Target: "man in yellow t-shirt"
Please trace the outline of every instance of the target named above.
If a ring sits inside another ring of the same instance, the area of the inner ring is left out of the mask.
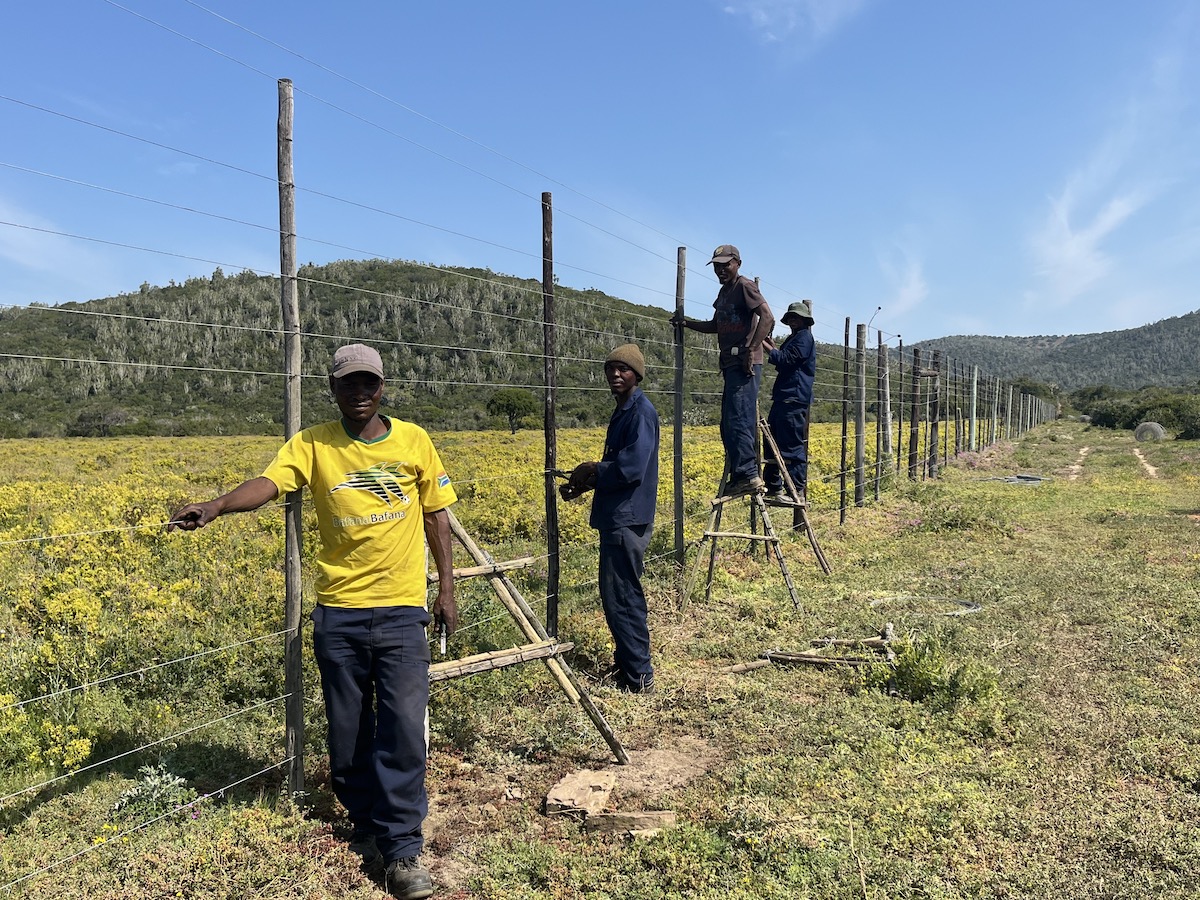
[[[428,434],[420,427],[378,414],[384,386],[382,362],[377,350],[355,343],[335,351],[329,383],[342,418],[295,434],[262,474],[210,502],[186,504],[173,515],[167,529],[193,531],[226,513],[250,510],[307,485],[314,501],[321,541],[314,612],[314,652],[321,675],[329,732],[331,784],[355,828],[351,846],[370,868],[383,863],[385,887],[399,900],[418,900],[434,893],[430,873],[417,861],[423,845],[422,822],[427,814],[425,716],[428,702],[430,650],[425,630],[431,617],[450,634],[457,626],[448,507],[458,499]],[[426,540],[439,573],[437,599],[426,612]]]

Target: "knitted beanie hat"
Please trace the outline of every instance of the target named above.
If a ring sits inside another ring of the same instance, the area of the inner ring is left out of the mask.
[[[605,363],[614,362],[621,362],[633,370],[636,374],[640,382],[645,376],[646,365],[642,352],[636,344],[629,343],[614,348],[605,359]]]

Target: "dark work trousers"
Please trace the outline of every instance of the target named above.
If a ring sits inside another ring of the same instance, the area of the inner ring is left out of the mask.
[[[422,607],[401,606],[354,609],[317,605],[312,614],[314,625],[314,654],[320,671],[328,725],[328,744],[333,792],[346,808],[357,833],[374,835],[384,861],[419,855],[423,846],[422,823],[428,811],[425,777],[427,749],[425,728],[429,689],[430,652],[425,629],[430,617]]]
[[[773,404],[768,417],[768,425],[780,452],[783,462],[797,489],[803,493],[806,489],[808,461],[807,445],[809,404],[798,400],[777,400]],[[767,446],[767,458],[764,468],[764,479],[768,492],[783,488],[783,479],[776,461]]]
[[[730,480],[736,481],[758,476],[758,464],[756,450],[757,420],[757,399],[762,372],[762,365],[754,365],[752,375],[746,375],[739,364],[722,369],[724,382],[721,413],[720,432],[725,451]]]
[[[644,556],[652,534],[652,524],[602,528],[599,532],[599,590],[606,619],[615,644],[614,662],[620,669],[626,686],[636,689],[649,686],[653,681],[647,618],[647,605],[641,582],[644,566]]]

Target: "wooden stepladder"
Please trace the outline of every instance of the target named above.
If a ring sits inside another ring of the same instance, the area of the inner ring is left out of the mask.
[[[453,535],[477,564],[469,569],[455,569],[455,578],[479,576],[487,578],[493,590],[529,643],[518,647],[435,664],[430,667],[431,682],[541,659],[568,699],[580,706],[594,724],[620,764],[627,765],[630,757],[575,673],[562,656],[574,645],[553,639],[507,573],[526,564],[526,559],[496,563],[490,554],[476,543],[452,512],[447,510]]]
[[[807,514],[806,497],[799,491],[785,465],[781,463],[779,467],[788,500],[768,501],[772,505],[793,508],[793,527],[804,529],[815,556],[824,574],[831,574],[831,569],[820,546]],[[776,460],[782,459],[777,445],[765,418],[759,418],[759,427],[763,437],[774,454]]]
[[[781,549],[781,542],[775,531],[767,509],[768,505],[794,509],[795,525],[803,525],[819,564],[826,575],[831,571],[818,543],[807,516],[806,499],[799,491],[785,467],[781,465],[780,469],[788,498],[767,500],[760,490],[746,495],[751,507],[751,532],[721,531],[720,527],[725,503],[738,499],[742,495],[726,495],[725,490],[730,481],[728,468],[723,472],[716,496],[711,502],[712,512],[708,526],[703,534],[693,567],[684,590],[684,597],[689,596],[703,556],[703,544],[710,541],[706,589],[706,602],[711,599],[712,580],[715,568],[716,546],[718,538],[734,538],[763,543],[769,557],[774,554],[795,608],[799,610],[799,602],[791,576]],[[764,439],[779,460],[778,448],[765,419],[759,419],[759,429]],[[760,520],[764,531],[759,535],[755,526]]]

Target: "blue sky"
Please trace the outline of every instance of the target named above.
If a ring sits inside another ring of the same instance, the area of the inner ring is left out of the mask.
[[[7,9],[0,57],[0,304],[82,300],[224,270],[277,271],[276,78],[293,79],[299,256],[301,262],[381,255],[541,278],[540,193],[554,194],[556,271],[563,285],[597,288],[638,303],[674,306],[676,247],[687,246],[687,312],[705,318],[718,285],[706,263],[714,245],[731,241],[779,316],[795,298],[814,300],[817,339],[840,343],[844,318],[873,323],[893,345],[953,334],[1085,334],[1137,326],[1200,308],[1200,5],[1168,0],[1146,4],[1042,0],[988,4],[886,0],[613,0],[609,2],[233,2],[229,0],[62,0]]]

